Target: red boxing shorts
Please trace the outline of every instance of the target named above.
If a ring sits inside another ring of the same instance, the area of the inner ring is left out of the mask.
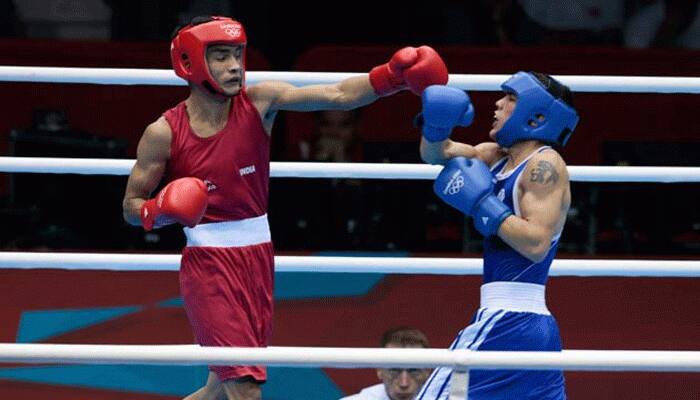
[[[274,262],[274,252],[270,237],[266,215],[256,218],[199,225],[193,228],[184,228],[188,243],[182,254],[180,273],[180,286],[186,312],[198,343],[207,346],[267,347],[272,330]],[[262,366],[209,366],[210,371],[215,373],[220,381],[250,377],[261,382],[266,381],[266,368]]]

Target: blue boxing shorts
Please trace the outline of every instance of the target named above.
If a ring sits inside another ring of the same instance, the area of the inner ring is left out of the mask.
[[[482,305],[473,318],[469,326],[460,332],[449,349],[464,349],[490,351],[561,351],[562,346],[557,323],[555,319],[544,306],[543,295],[541,305],[536,302],[513,304],[511,300],[505,300],[510,304],[503,304],[503,296],[496,301],[484,301],[484,291],[482,286]],[[469,370],[469,379],[468,400],[566,400],[564,379],[562,371],[552,370]],[[417,396],[415,400],[448,400],[450,393],[450,387],[453,370],[449,368],[437,368],[432,373]],[[529,284],[519,284],[523,285],[542,286]]]

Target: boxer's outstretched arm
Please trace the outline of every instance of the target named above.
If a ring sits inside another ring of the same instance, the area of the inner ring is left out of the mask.
[[[264,121],[271,120],[278,111],[309,111],[332,110],[349,110],[369,104],[380,97],[389,95],[407,89],[419,95],[427,87],[433,84],[445,84],[448,79],[448,71],[443,61],[434,49],[424,46],[419,48],[407,47],[396,52],[388,62],[372,69],[368,74],[349,78],[335,84],[326,84],[297,87],[288,83],[279,81],[267,81],[248,87],[248,93]]]
[[[262,109],[267,113],[275,113],[279,111],[301,111],[340,110],[349,110],[369,104],[380,97],[375,94],[368,77],[364,75],[346,79],[335,84],[312,85],[297,87],[289,83],[280,81],[266,81],[250,87],[248,91],[252,100],[260,110],[259,104],[263,105]]]

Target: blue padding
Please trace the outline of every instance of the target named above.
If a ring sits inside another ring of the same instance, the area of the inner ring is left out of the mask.
[[[352,296],[359,296],[368,294],[376,284],[384,278],[384,274],[360,273],[333,273],[305,272],[301,273],[293,272],[276,273],[275,292],[275,299],[281,300]],[[406,257],[410,253],[404,252],[329,252],[317,252],[314,256],[370,257]]]
[[[40,341],[55,336],[73,331],[126,315],[141,310],[141,306],[130,306],[126,307],[100,308],[69,309],[24,311],[21,315],[17,336],[17,343],[27,343]]]
[[[128,365],[73,365],[69,366],[27,367],[0,369],[0,378],[27,382],[73,386],[95,389],[117,390],[121,391],[176,396],[184,396],[195,391],[206,382],[208,372],[206,366],[150,366]]]
[[[366,294],[385,276],[381,274],[323,273],[280,272],[275,274],[275,284],[274,299],[279,300],[304,299],[349,296],[357,296]],[[165,300],[157,304],[160,307],[183,307],[183,300],[179,297]]]
[[[361,273],[332,273],[310,272],[277,272],[275,276],[275,288],[274,297],[278,300],[308,299],[315,298],[353,296],[359,296],[368,294],[376,284],[384,278],[385,274]],[[317,252],[314,256],[370,257],[408,257],[408,252],[329,252]],[[173,298],[159,302],[158,307],[178,307],[183,305],[181,298]]]
[[[314,368],[303,368],[273,367],[268,369],[268,381],[263,387],[263,398],[267,400],[312,399],[315,400],[336,400],[344,396],[343,394],[335,384],[325,373],[322,369]]]
[[[171,396],[185,396],[197,390],[205,384],[208,373],[207,366],[183,366],[103,365],[73,365],[64,366],[27,367],[0,369],[0,378],[24,382],[82,387],[82,388],[99,389]],[[322,369],[314,368],[301,368],[273,367],[268,369],[268,381],[263,387],[264,399],[271,400],[305,399],[324,400],[334,400],[343,396],[341,391]]]
[[[172,307],[182,307],[183,305],[183,301],[181,297],[176,297],[166,300],[162,301],[157,304],[158,307],[165,307],[163,308]]]
[[[295,273],[277,273],[276,277],[274,298],[278,300],[303,299],[330,297],[355,296],[365,295],[380,281],[383,279],[383,275],[379,274],[328,273]]]

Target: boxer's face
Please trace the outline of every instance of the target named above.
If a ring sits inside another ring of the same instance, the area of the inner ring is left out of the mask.
[[[493,140],[496,141],[496,133],[501,130],[503,126],[513,113],[517,99],[515,95],[508,92],[495,103],[496,107],[493,118],[492,126],[488,136]]]
[[[233,45],[215,44],[207,48],[206,58],[210,74],[223,90],[226,96],[234,96],[241,90],[243,75],[243,45]]]

